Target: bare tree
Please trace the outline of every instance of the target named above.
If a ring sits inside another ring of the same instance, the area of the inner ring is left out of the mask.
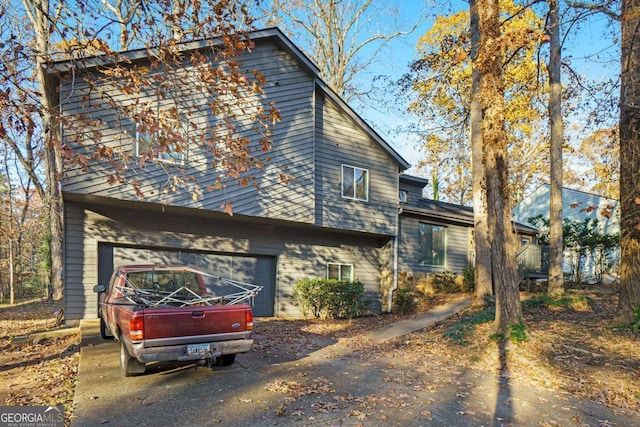
[[[119,120],[138,120],[142,126],[165,135],[147,149],[136,170],[125,153],[117,155],[103,145],[90,111],[115,102],[106,88],[120,90],[130,101],[142,90],[156,90],[158,95],[170,99],[172,92],[166,89],[176,84],[187,84],[188,77],[178,77],[187,60],[192,64],[196,80],[207,83],[189,88],[193,90],[207,90],[213,100],[209,105],[212,111],[231,112],[217,114],[221,122],[202,132],[203,137],[196,141],[214,154],[221,180],[239,180],[242,186],[251,183],[250,171],[263,166],[262,152],[270,150],[269,127],[279,116],[275,106],[247,105],[248,99],[257,100],[264,78],[259,72],[245,69],[235,59],[252,46],[247,30],[252,28],[246,5],[240,0],[225,0],[213,3],[196,0],[182,0],[174,2],[140,2],[132,0],[115,3],[116,12],[104,10],[107,4],[101,0],[79,1],[24,0],[20,3],[3,0],[0,4],[3,19],[0,24],[3,42],[0,47],[0,139],[11,147],[42,194],[48,209],[50,243],[50,267],[51,299],[62,298],[63,234],[62,181],[69,170],[80,171],[96,164],[105,165],[105,180],[112,182],[128,182],[136,186],[135,172],[140,173],[145,161],[151,161],[170,148],[186,143],[167,116],[155,114],[151,107],[135,109],[130,105],[118,107]],[[73,81],[82,81],[90,90],[85,113],[61,116],[56,104],[56,88],[50,74],[57,72]],[[156,69],[164,68],[166,81],[158,74],[150,75],[148,67],[124,66],[117,49],[136,44]],[[208,44],[208,53],[195,54],[187,58],[180,58],[180,41],[192,40],[203,33],[218,41]],[[254,141],[238,133],[236,111],[250,111],[259,150],[251,146]],[[44,180],[33,167],[33,156],[37,147],[41,147],[44,160]],[[97,60],[112,67],[106,73],[91,73],[88,64]],[[226,63],[225,69],[213,69],[202,64],[212,60]],[[171,180],[173,190],[191,179],[177,176]],[[60,126],[65,128],[65,143],[60,142]],[[68,60],[61,68],[53,64],[60,59]],[[229,213],[232,207],[227,204],[222,207]],[[208,188],[213,191],[222,184]]]
[[[398,15],[398,10],[383,2],[378,3],[371,0],[272,0],[268,12],[270,23],[275,23],[291,35],[295,36],[297,42],[320,69],[323,78],[334,91],[348,102],[355,97],[363,96],[369,90],[361,88],[355,81],[357,76],[370,67],[376,60],[382,50],[386,48],[391,40],[411,33],[421,21],[420,17],[405,30],[398,29],[398,24],[388,28],[381,28],[381,16],[385,16],[384,23],[393,20]]]
[[[602,13],[610,18],[621,23],[621,57],[619,134],[620,144],[619,150],[620,156],[620,192],[621,230],[620,243],[621,249],[620,272],[620,288],[618,308],[614,322],[620,324],[634,322],[634,309],[640,308],[640,107],[640,0],[610,0],[595,3],[576,1],[567,2],[570,6]],[[619,13],[616,9],[620,6]]]

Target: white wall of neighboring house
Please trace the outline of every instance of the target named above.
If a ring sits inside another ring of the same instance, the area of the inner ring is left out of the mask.
[[[609,199],[598,195],[563,187],[562,191],[563,205],[562,219],[569,219],[582,222],[587,218],[597,219],[599,231],[606,234],[614,234],[620,232],[620,217],[619,202],[613,199]],[[549,184],[543,184],[512,209],[511,214],[513,220],[529,225],[529,218],[541,215],[545,218],[549,218],[550,188]],[[583,278],[587,281],[594,281],[594,260],[588,257],[583,270]],[[615,250],[609,259],[613,266],[612,273],[617,272],[617,266],[619,262],[619,250]],[[567,261],[572,254],[565,252],[563,263],[563,270],[566,274],[572,271]]]

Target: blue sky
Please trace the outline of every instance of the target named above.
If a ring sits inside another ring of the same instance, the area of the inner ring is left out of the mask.
[[[468,8],[468,2],[459,0],[446,1],[442,0],[421,1],[415,0],[394,0],[388,3],[397,7],[400,15],[398,20],[402,29],[409,28],[418,17],[422,16],[424,20],[412,34],[396,38],[389,43],[388,48],[382,51],[373,67],[360,77],[364,84],[378,75],[387,75],[393,80],[397,80],[408,71],[408,65],[416,56],[416,42],[430,27],[434,16],[441,14],[445,15]],[[583,24],[567,39],[564,55],[581,74],[586,74],[595,79],[607,78],[618,73],[619,65],[617,61],[619,52],[612,38],[608,33],[607,20],[602,14],[591,18]],[[414,138],[405,134],[397,134],[394,129],[408,119],[398,111],[392,111],[374,102],[369,105],[353,101],[351,106],[366,120],[407,160],[413,165],[417,164],[421,156]],[[581,118],[575,117],[567,125],[575,131],[580,127]],[[599,53],[598,58],[593,56]]]

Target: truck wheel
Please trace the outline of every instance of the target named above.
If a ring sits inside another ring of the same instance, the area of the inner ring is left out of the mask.
[[[100,315],[100,334],[103,339],[112,339],[114,335],[111,335],[103,318]]]
[[[216,358],[215,365],[218,366],[228,366],[234,363],[236,356],[236,354],[226,354],[228,355],[223,355]]]
[[[121,336],[120,341],[120,363],[122,372],[125,377],[128,377],[136,375],[145,373],[146,369],[146,365],[135,358],[131,356],[124,342],[124,338],[125,337]]]

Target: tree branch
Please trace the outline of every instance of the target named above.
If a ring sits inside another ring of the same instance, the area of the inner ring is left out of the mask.
[[[587,3],[579,1],[564,0],[567,6],[578,9],[584,9],[602,13],[619,22],[621,18],[620,14],[619,14],[610,9],[604,5]]]

